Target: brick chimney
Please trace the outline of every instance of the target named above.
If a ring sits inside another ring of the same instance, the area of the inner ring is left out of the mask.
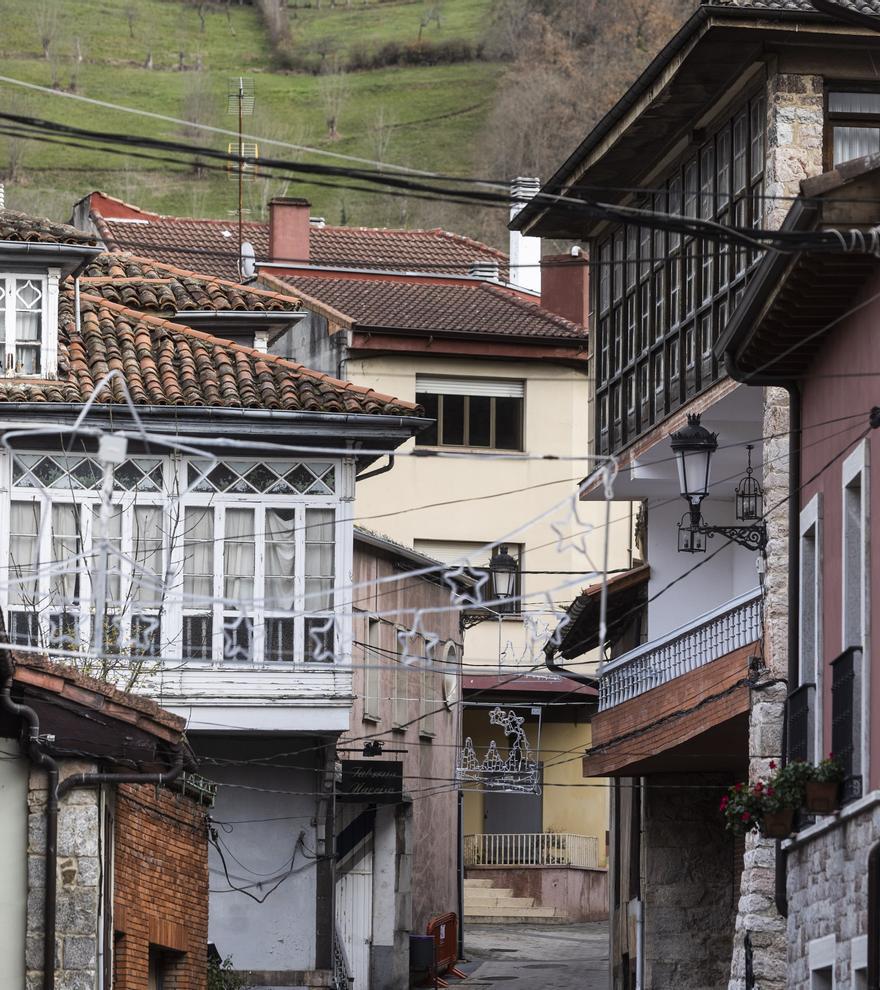
[[[306,199],[278,197],[272,199],[269,204],[269,243],[270,261],[289,262],[293,264],[308,264],[310,255],[309,244],[310,216],[310,203]]]
[[[579,248],[573,248],[570,254],[543,257],[541,264],[541,306],[546,309],[571,321],[586,327],[589,309],[589,267],[587,258]]]

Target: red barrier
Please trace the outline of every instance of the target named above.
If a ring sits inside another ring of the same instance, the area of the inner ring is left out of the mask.
[[[457,915],[453,912],[448,912],[430,920],[426,929],[426,934],[434,936],[436,967],[438,974],[448,974],[461,979],[465,978],[467,974],[456,968],[455,964],[458,960],[457,948],[458,944],[458,922]],[[448,987],[447,982],[438,978],[437,982],[439,986]]]

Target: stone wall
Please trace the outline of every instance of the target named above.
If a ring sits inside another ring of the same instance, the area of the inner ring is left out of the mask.
[[[72,790],[59,807],[58,824],[56,947],[56,990],[90,990],[95,986],[97,967],[100,866],[98,794],[96,790]],[[43,984],[43,968],[47,779],[45,771],[31,769],[28,798],[28,894],[26,968],[27,990],[39,990]],[[61,771],[61,779],[73,773],[95,771],[94,764],[65,762]]]
[[[834,955],[834,985],[837,990],[850,990],[856,986],[852,980],[852,939],[867,934],[868,870],[867,864],[869,851],[880,839],[880,818],[876,805],[835,824],[818,834],[807,838],[790,851],[788,860],[787,889],[789,904],[788,931],[788,990],[810,990],[809,942],[835,934],[837,938]]]
[[[739,866],[733,838],[724,830],[718,811],[719,797],[731,781],[725,774],[689,773],[656,775],[646,778],[643,844],[643,870],[645,986],[658,990],[715,990],[727,980],[736,906]]]

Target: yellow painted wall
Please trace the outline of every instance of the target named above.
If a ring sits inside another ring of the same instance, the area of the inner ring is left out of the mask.
[[[583,779],[581,757],[591,741],[590,723],[542,723],[539,750],[538,745],[537,719],[526,724],[526,734],[530,745],[544,767],[544,785],[542,797],[543,829],[597,837],[600,866],[607,865],[606,834],[609,827],[608,781],[604,779]],[[502,730],[488,724],[489,708],[466,708],[463,720],[463,734],[472,738],[480,759],[492,738],[497,742],[502,759],[506,758],[506,741]],[[483,832],[483,794],[475,790],[465,790],[464,805],[464,832],[468,835]]]
[[[598,580],[589,573],[602,569],[606,537],[610,534],[609,568],[628,567],[631,525],[629,504],[612,504],[610,529],[605,526],[605,505],[601,502],[575,502],[578,482],[590,472],[589,461],[500,460],[398,457],[392,471],[357,486],[356,520],[411,547],[415,540],[490,541],[508,537],[510,542],[524,545],[522,564],[525,571],[551,571],[556,573],[525,575],[523,588],[529,622],[518,619],[501,622],[487,621],[467,631],[464,662],[494,670],[543,665],[541,650],[564,610],[584,585]],[[426,374],[516,379],[525,381],[524,445],[527,452],[583,457],[588,449],[589,390],[586,372],[544,362],[435,358],[416,353],[350,359],[344,370],[348,380],[414,402],[417,372]],[[543,512],[544,517],[523,528],[523,523]],[[495,497],[461,501],[469,495]],[[568,497],[566,504],[551,508]],[[413,448],[413,441],[400,450]]]

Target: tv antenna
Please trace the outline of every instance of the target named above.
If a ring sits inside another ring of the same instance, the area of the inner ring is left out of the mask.
[[[243,222],[243,183],[246,166],[245,152],[256,161],[258,154],[257,144],[248,144],[247,149],[243,140],[243,116],[253,114],[255,101],[253,79],[240,76],[229,79],[227,93],[227,112],[238,116],[238,164],[237,168],[238,182],[238,265],[240,274],[242,273]],[[250,173],[256,172],[253,163],[250,168]],[[232,145],[227,151],[231,155]]]

